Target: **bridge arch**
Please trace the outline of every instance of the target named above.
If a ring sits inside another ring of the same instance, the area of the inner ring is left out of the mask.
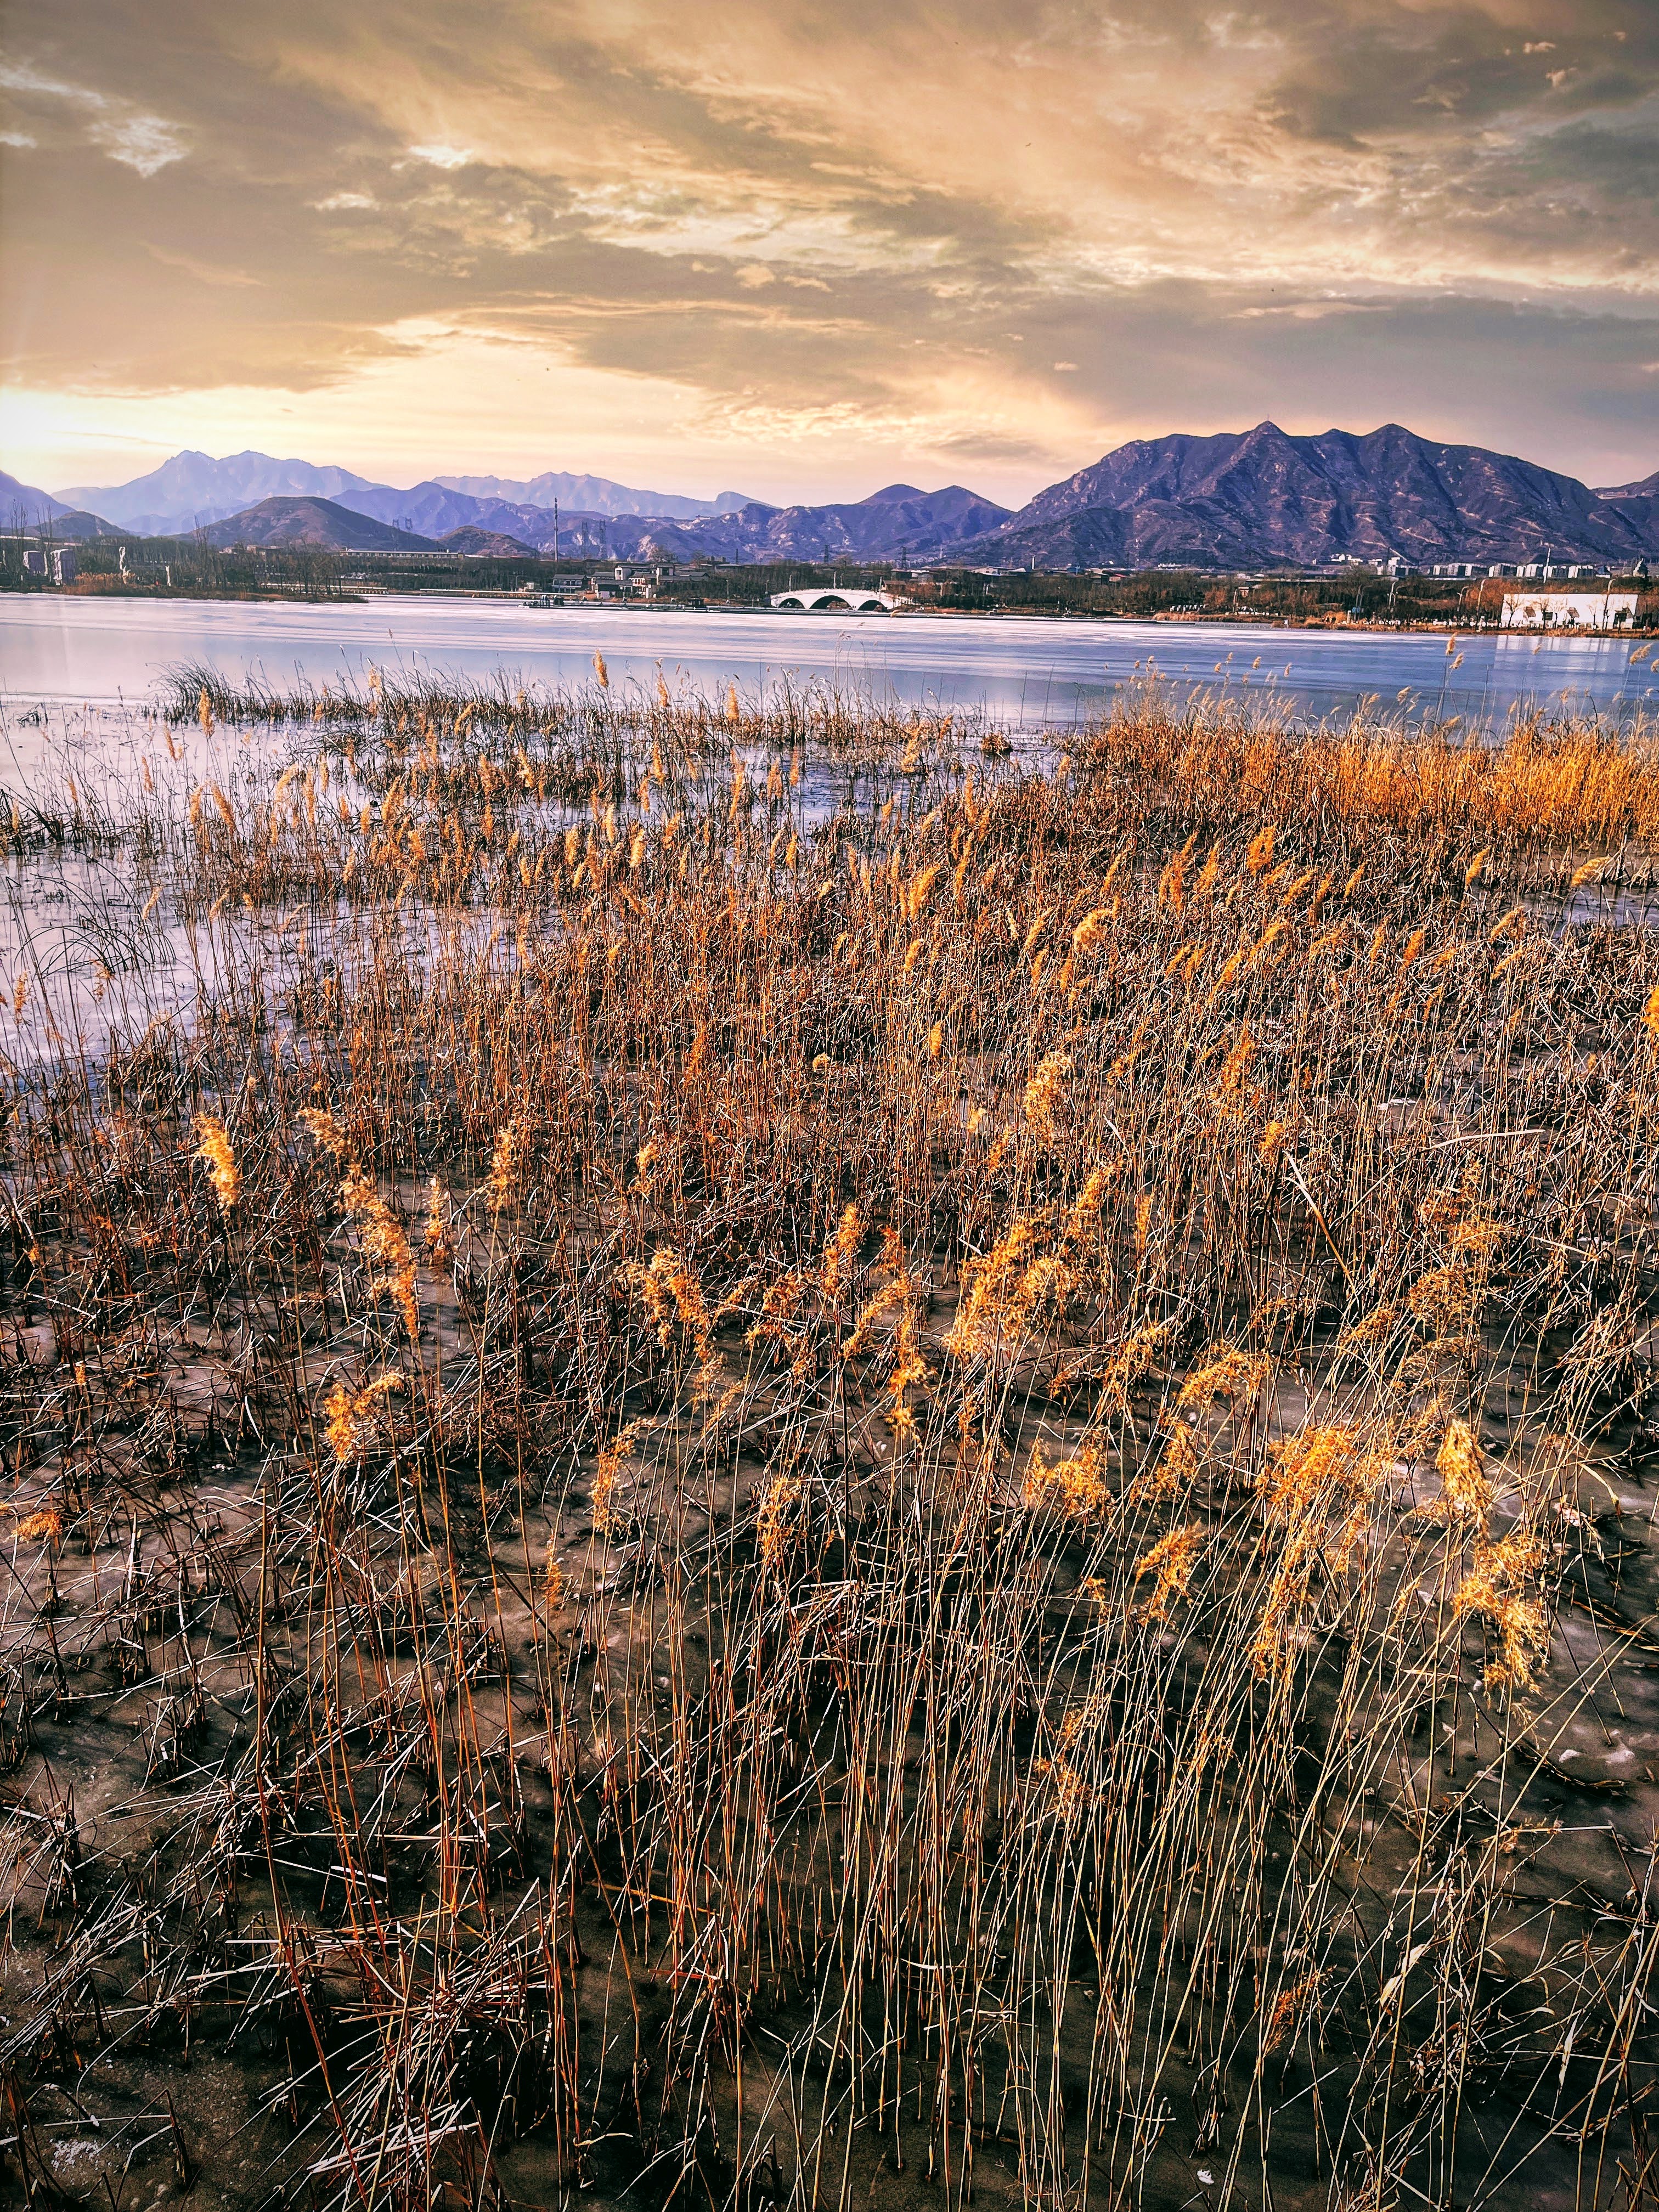
[[[835,608],[851,612],[890,612],[901,603],[896,597],[887,593],[855,587],[830,586],[805,586],[771,595],[769,603],[774,609],[793,611],[815,611]]]

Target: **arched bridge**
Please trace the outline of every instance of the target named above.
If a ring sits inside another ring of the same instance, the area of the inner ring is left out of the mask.
[[[854,587],[830,586],[827,587],[803,587],[771,595],[769,603],[773,608],[793,611],[818,611],[834,606],[857,612],[890,611],[902,603],[897,598],[885,593]]]

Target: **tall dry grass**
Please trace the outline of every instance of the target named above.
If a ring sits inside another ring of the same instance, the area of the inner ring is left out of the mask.
[[[1529,730],[1484,753],[1384,728],[1302,734],[1141,703],[1036,773],[978,732],[830,700],[397,690],[250,699],[191,675],[110,841],[187,1003],[132,978],[109,1042],[76,1053],[70,1006],[7,1076],[3,1439],[14,1534],[4,1629],[7,2158],[26,2192],[177,2182],[339,2207],[574,2200],[823,2204],[881,2192],[1066,2204],[1638,2204],[1650,2190],[1656,1746],[1650,1411],[1659,960],[1641,903],[1657,784],[1642,744]],[[260,720],[298,737],[286,758],[240,741]]]

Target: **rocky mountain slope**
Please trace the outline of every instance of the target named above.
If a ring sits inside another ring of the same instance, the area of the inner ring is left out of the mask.
[[[214,546],[313,547],[336,550],[418,550],[433,549],[435,540],[392,526],[320,496],[270,496],[240,513],[210,524],[199,533],[205,543]]]
[[[491,497],[483,498],[452,489],[433,478],[404,490],[377,486],[341,494],[337,504],[416,534],[440,539],[463,527],[512,537],[532,550],[585,558],[632,556],[648,532],[659,526],[652,519],[561,508]]]
[[[1650,556],[1659,557],[1659,471],[1638,482],[1599,491],[1595,496],[1603,501],[1615,503],[1641,536]]]
[[[504,557],[534,557],[536,549],[509,535],[466,525],[448,532],[441,543],[447,550],[468,556]]]
[[[963,542],[1006,524],[1011,511],[961,486],[949,486],[929,494],[906,484],[894,484],[855,502],[775,507],[754,501],[733,514],[679,525],[641,525],[642,546],[678,559],[706,556],[751,562],[863,561],[908,557],[911,561],[944,557]]]
[[[471,527],[517,536],[532,545],[540,545],[543,532],[550,545],[554,522],[553,511],[493,498],[484,499],[452,489],[430,478],[405,489],[373,485],[342,495],[338,503],[354,511],[416,534],[437,538],[457,528]]]
[[[843,561],[941,557],[963,538],[996,528],[1011,512],[958,485],[930,494],[908,485],[892,485],[860,501],[779,508],[752,501],[733,512],[678,520],[672,515],[561,509],[556,520],[551,507],[462,492],[431,478],[405,490],[374,486],[344,490],[334,503],[416,536],[439,540],[462,528],[512,538],[544,554],[554,550],[580,559],[714,558],[743,562]]]
[[[1314,565],[1344,555],[1371,562],[1397,556],[1414,567],[1455,560],[1516,562],[1543,556],[1621,562],[1657,550],[1639,501],[1607,499],[1566,475],[1480,447],[1437,444],[1392,423],[1364,435],[1335,430],[1298,438],[1267,422],[1243,434],[1134,441],[1042,492],[1000,528],[958,548],[965,559],[1050,568],[1179,564],[1210,568]]]

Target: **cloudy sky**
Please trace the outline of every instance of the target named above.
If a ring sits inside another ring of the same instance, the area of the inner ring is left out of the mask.
[[[1267,416],[1297,432],[1399,420],[1434,436],[1490,444],[1609,483],[1659,468],[1659,0],[56,0],[8,5],[0,80],[0,323],[7,354],[0,465],[45,486],[121,482],[185,444],[220,454],[251,446],[406,482],[433,472],[586,469],[663,489],[854,497],[896,477],[1021,498],[1131,436],[1243,428]]]

